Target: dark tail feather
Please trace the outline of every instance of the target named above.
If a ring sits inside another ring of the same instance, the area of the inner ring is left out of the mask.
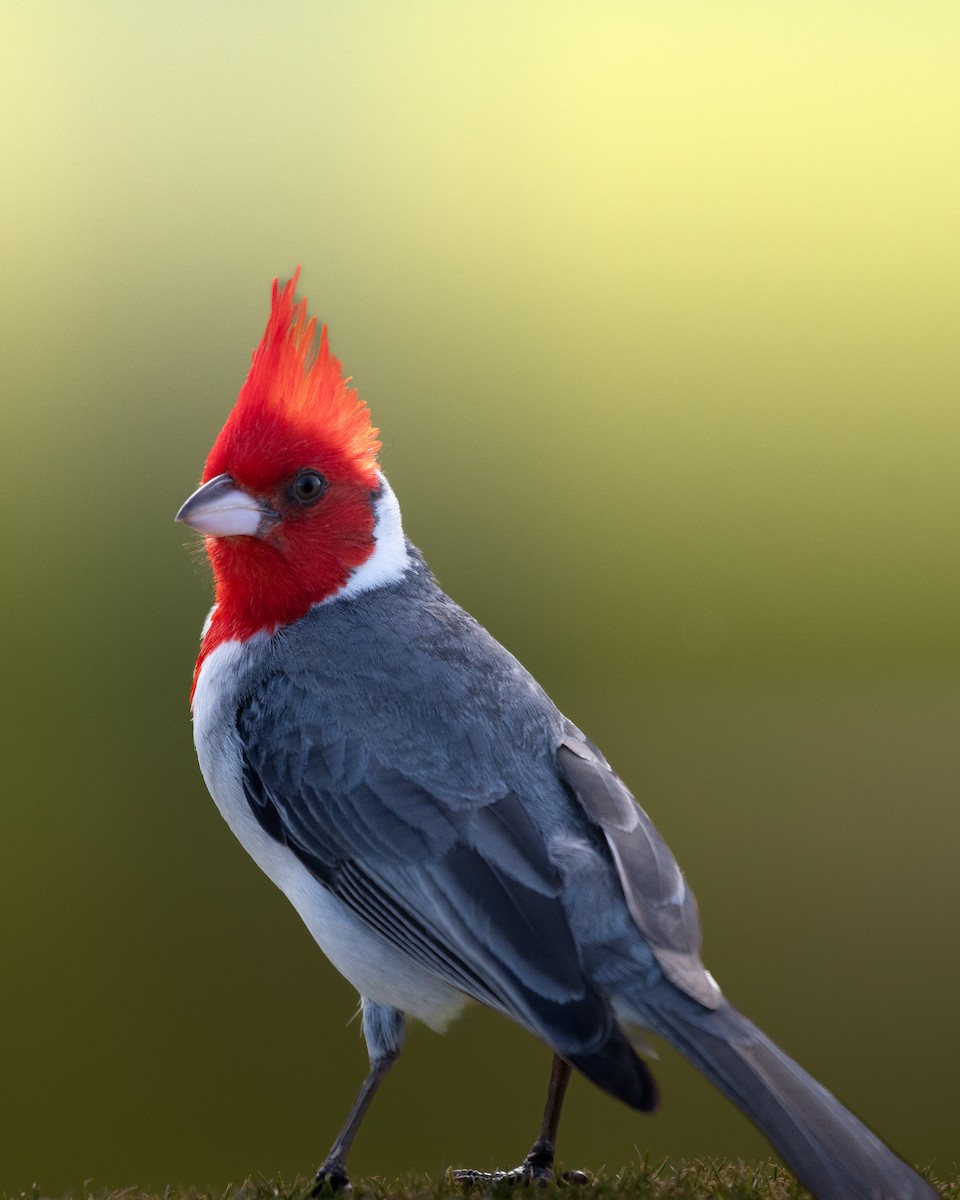
[[[659,1097],[656,1083],[647,1066],[635,1052],[621,1031],[615,1026],[611,1036],[599,1049],[592,1052],[572,1055],[565,1054],[567,1061],[603,1089],[635,1109],[645,1112],[652,1112],[658,1107]]]
[[[757,1125],[817,1200],[936,1200],[937,1193],[827,1091],[736,1010],[725,1004],[715,1011],[701,1010],[688,1016],[673,1010],[646,1011],[644,1024],[665,1038],[737,1105]]]

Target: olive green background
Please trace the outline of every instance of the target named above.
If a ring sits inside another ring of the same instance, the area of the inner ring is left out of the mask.
[[[673,846],[701,900],[707,962],[733,999],[909,1157],[948,1171],[960,1155],[958,907],[960,383],[960,12],[955,3],[277,3],[39,3],[3,7],[0,34],[3,748],[0,818],[0,1189],[212,1183],[312,1169],[324,1154],[366,1065],[352,995],[223,825],[196,771],[186,702],[193,657],[211,591],[201,550],[173,521],[233,400],[267,316],[270,280],[303,264],[302,287],[383,430],[385,463],[409,528],[447,589],[516,652],[618,766]],[[354,1148],[357,1174],[516,1163],[533,1138],[549,1065],[545,1049],[498,1018],[476,1010],[442,1039],[418,1028]],[[671,1053],[663,1053],[663,1115],[643,1120],[578,1080],[561,1134],[561,1156],[573,1166],[618,1168],[636,1154],[760,1154],[763,1139]]]

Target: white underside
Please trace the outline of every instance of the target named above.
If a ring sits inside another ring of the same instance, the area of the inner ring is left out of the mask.
[[[269,836],[257,822],[242,787],[241,746],[234,722],[235,682],[248,655],[267,652],[268,635],[258,634],[245,643],[231,642],[219,646],[205,660],[198,678],[193,704],[195,740],[202,774],[219,810],[240,842],[270,879],[285,893],[328,958],[364,997],[403,1011],[440,1031],[467,1003],[464,995],[423,969],[366,927],[351,911],[321,886],[292,851]]]

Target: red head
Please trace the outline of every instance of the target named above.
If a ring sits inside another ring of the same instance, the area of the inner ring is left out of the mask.
[[[261,629],[271,629],[301,618],[312,604],[336,594],[374,551],[375,497],[381,484],[376,457],[380,444],[368,410],[329,351],[325,326],[316,345],[316,318],[306,319],[306,301],[293,301],[299,271],[282,289],[274,280],[270,318],[238,399],[210,453],[202,477],[204,485],[182,508],[177,518],[206,534],[215,581],[217,610],[204,642],[203,654],[229,638],[245,639]]]

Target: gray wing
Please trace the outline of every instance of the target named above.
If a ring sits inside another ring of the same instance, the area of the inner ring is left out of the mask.
[[[561,879],[518,795],[503,789],[457,802],[379,760],[374,749],[340,727],[324,706],[286,681],[272,680],[239,710],[236,722],[244,753],[244,787],[250,807],[267,834],[288,846],[319,881],[369,927],[415,961],[467,995],[515,1017],[601,1085],[637,1107],[651,1108],[656,1099],[653,1082],[620,1033],[608,1004],[586,978],[560,897]],[[288,720],[292,702],[298,720]]]
[[[720,989],[700,960],[701,933],[696,901],[668,847],[649,818],[601,754],[575,726],[567,722],[563,741],[557,752],[557,770],[591,822],[602,830],[609,847],[630,913],[669,980],[707,1008],[717,1008],[721,999]]]

